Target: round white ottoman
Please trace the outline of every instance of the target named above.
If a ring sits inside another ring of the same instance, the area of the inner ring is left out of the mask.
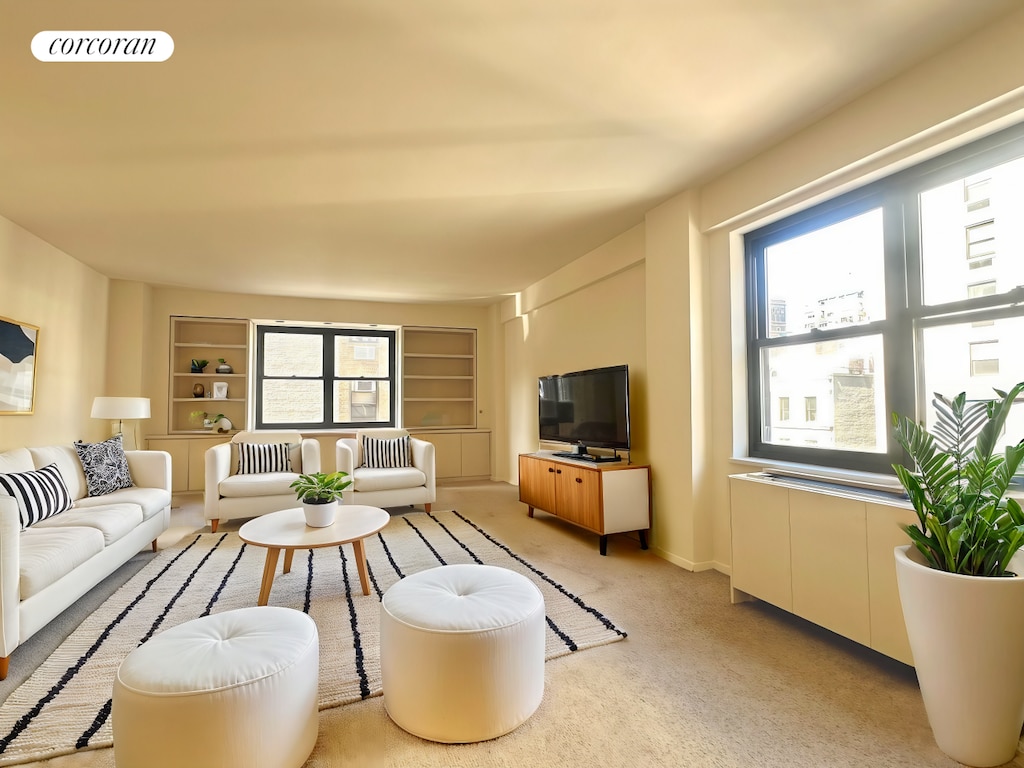
[[[507,569],[481,565],[447,565],[412,574],[391,586],[385,593],[381,605],[380,651],[384,704],[389,715],[399,727],[421,738],[447,743],[462,743],[486,740],[506,734],[527,720],[536,710],[543,698],[545,649],[545,606],[540,590],[527,578]]]
[[[113,686],[112,723],[116,768],[180,768],[184,766],[244,766],[248,768],[298,768],[306,761],[316,742],[318,731],[318,694],[319,655],[318,634],[314,621],[303,612],[281,607],[252,607],[210,615],[165,630],[131,652],[121,663]]]

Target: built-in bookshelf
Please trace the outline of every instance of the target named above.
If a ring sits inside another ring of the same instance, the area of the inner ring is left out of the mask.
[[[249,320],[240,319],[172,316],[171,321],[168,412],[168,433],[173,434],[209,434],[212,430],[204,428],[202,417],[193,414],[200,412],[216,415],[223,414],[232,424],[232,432],[245,428],[248,393]],[[195,372],[192,368],[192,359],[209,361],[203,372]],[[217,372],[220,357],[231,367],[232,373]],[[224,390],[225,397],[211,397],[215,390]],[[197,384],[203,388],[203,397],[197,396]]]
[[[434,429],[476,429],[476,403],[477,381],[476,330],[464,328],[420,327],[405,327],[402,332],[403,386],[403,424],[407,429],[419,431]]]

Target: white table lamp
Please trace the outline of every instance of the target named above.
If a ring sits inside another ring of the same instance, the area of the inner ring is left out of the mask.
[[[123,434],[122,427],[123,420],[142,419],[151,417],[149,398],[137,397],[95,397],[92,407],[91,417],[118,421],[118,426],[116,434]]]

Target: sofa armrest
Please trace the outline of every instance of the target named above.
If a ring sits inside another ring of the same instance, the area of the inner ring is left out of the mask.
[[[0,495],[0,656],[7,657],[19,645],[20,627],[18,610],[20,603],[20,544],[21,522],[17,501],[10,496]]]
[[[427,476],[426,486],[428,490],[431,503],[436,499],[435,456],[435,446],[431,442],[410,436],[410,449],[413,466],[421,470]]]
[[[165,489],[169,494],[172,490],[172,459],[170,453],[164,451],[146,450],[131,450],[125,451],[133,484],[139,487]]]
[[[205,466],[204,489],[204,511],[205,519],[210,520],[219,519],[219,502],[220,498],[219,486],[222,481],[228,478],[231,473],[231,443],[220,443],[206,450],[204,458]]]
[[[321,471],[320,447],[319,440],[314,438],[304,438],[301,443],[301,473],[306,474],[317,473]]]

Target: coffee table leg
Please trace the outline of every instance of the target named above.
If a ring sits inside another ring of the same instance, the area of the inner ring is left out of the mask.
[[[370,595],[370,589],[365,554],[364,543],[362,539],[358,539],[352,542],[363,594]]]
[[[285,554],[282,573],[287,575],[291,570],[293,557],[295,550],[294,548],[290,548],[285,550]]]
[[[276,567],[280,552],[280,548],[268,548],[258,602],[259,607],[267,605],[271,588],[275,573]]]

